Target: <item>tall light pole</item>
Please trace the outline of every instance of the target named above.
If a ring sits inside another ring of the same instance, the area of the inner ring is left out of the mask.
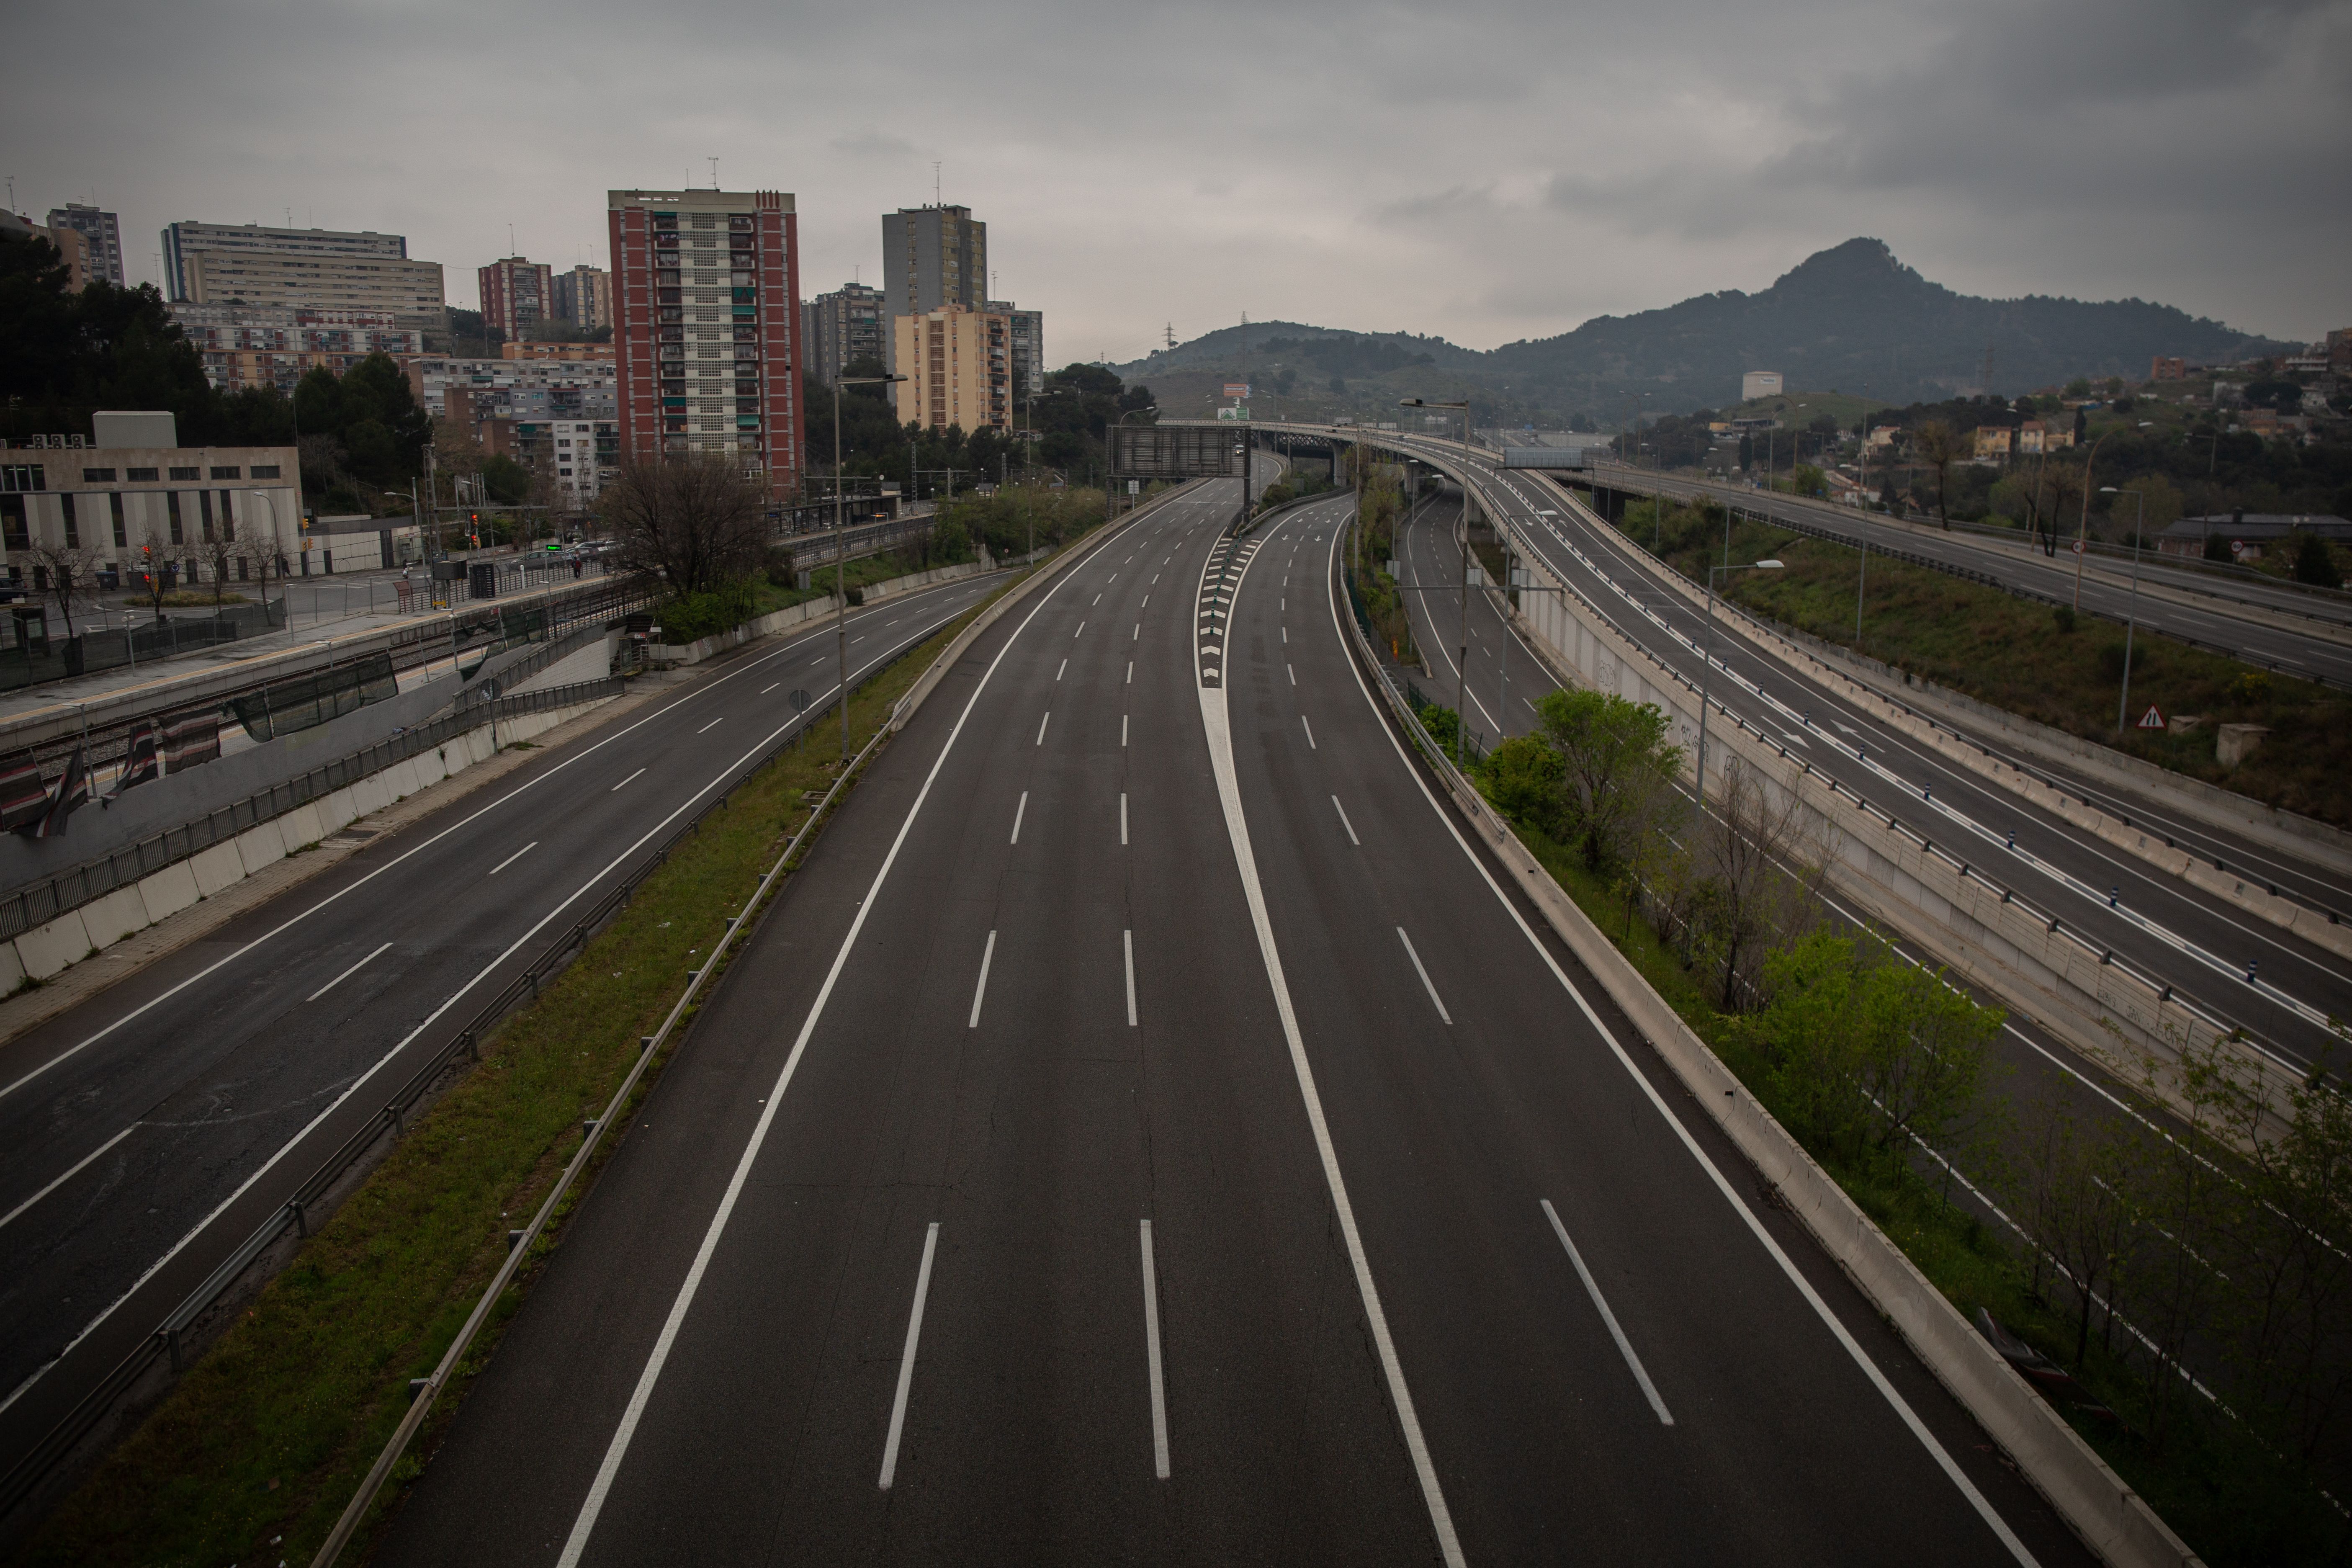
[[[1461,615],[1457,667],[1456,736],[1455,761],[1458,769],[1465,757],[1465,733],[1466,727],[1466,689],[1468,570],[1468,538],[1471,500],[1469,444],[1470,405],[1469,401],[1434,403],[1415,398],[1400,400],[1400,407],[1454,409],[1460,412],[1462,422],[1462,476],[1463,507],[1461,521]]]
[[[2131,592],[2127,618],[2126,641],[2119,700],[2117,731],[2119,736],[2126,728],[2127,718],[2129,679],[2136,624],[2137,585],[2140,560],[2142,528],[2144,521],[2144,493],[2137,489],[2119,490],[2113,487],[2102,487],[2101,493],[2114,495],[2131,494],[2136,501]]]
[[[846,629],[845,496],[842,476],[841,434],[841,388],[846,384],[887,384],[906,381],[908,377],[887,374],[879,377],[835,378],[834,384],[834,481],[835,491],[835,531],[837,626],[839,665],[838,689],[842,725],[842,759],[845,769],[851,754],[848,708],[850,694],[846,659]]]
[[[1777,559],[1766,559],[1751,563],[1709,567],[1706,614],[1707,626],[1703,660],[1700,722],[1696,772],[1696,779],[1698,816],[1703,825],[1706,781],[1705,772],[1709,692],[1711,689],[1712,641],[1715,624],[1716,579],[1719,574],[1742,570],[1780,570],[1784,563]]]
[[[1158,415],[1156,405],[1148,405],[1143,407],[1128,411],[1120,415],[1115,424],[1107,427],[1106,521],[1109,521],[1114,514],[1115,501],[1113,492],[1117,481],[1116,468],[1117,430],[1123,427],[1129,419],[1141,414]],[[1246,515],[1248,501],[1245,487],[1243,510]]]
[[[264,500],[268,508],[271,520],[271,552],[265,554],[262,562],[264,605],[266,614],[268,563],[274,555],[278,541],[278,530],[274,494],[256,488],[249,492]],[[290,646],[295,641],[289,596],[281,574],[281,603],[284,606]]]

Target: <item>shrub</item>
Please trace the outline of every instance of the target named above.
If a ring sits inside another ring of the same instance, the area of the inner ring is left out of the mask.
[[[2076,614],[2071,605],[2059,605],[2053,610],[2053,617],[2058,631],[2063,635],[2071,635],[2076,627]]]

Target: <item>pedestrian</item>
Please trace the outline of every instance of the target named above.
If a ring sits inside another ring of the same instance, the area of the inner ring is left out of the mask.
[[[583,562],[576,557],[572,562],[572,565],[575,580],[581,579],[583,574],[584,566]]]

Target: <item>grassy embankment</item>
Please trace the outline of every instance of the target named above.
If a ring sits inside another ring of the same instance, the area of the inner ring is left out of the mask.
[[[53,1513],[22,1552],[26,1564],[307,1562],[404,1414],[408,1378],[429,1374],[503,1258],[506,1230],[525,1223],[580,1144],[583,1118],[600,1113],[696,965],[806,816],[802,792],[827,788],[840,769],[835,747],[794,749],[754,775],[642,885],[629,906],[583,954],[483,1044],[483,1061],[448,1090],[134,1432]],[[376,1522],[386,1515],[458,1406],[585,1184],[575,1186],[378,1502]],[[851,703],[853,742],[861,746],[968,616],[878,675]]]
[[[2134,639],[2130,703],[2134,721],[2153,703],[2168,720],[2193,714],[2202,721],[2190,731],[2116,730],[2125,630],[1935,571],[1873,554],[1859,651],[1984,702],[2279,807],[2339,825],[2352,826],[2352,697],[2154,635],[2143,625]],[[1730,560],[1781,559],[1785,571],[1733,573],[1724,592],[1749,609],[1831,642],[1855,647],[1856,552],[1744,520],[1732,528]],[[1666,559],[1696,583],[1723,555],[1722,513],[1670,507],[1663,526]],[[2233,769],[2215,758],[2215,729],[2223,722],[2262,724],[2272,731],[2260,750]],[[1646,545],[1654,534],[1648,503],[1628,507],[1624,531]]]

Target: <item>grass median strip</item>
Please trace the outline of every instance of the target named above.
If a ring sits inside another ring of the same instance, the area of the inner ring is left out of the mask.
[[[138,1427],[39,1526],[21,1552],[26,1563],[308,1562],[405,1411],[408,1379],[429,1374],[503,1259],[507,1230],[523,1226],[580,1143],[583,1118],[599,1114],[685,984],[806,815],[803,792],[822,793],[840,773],[836,749],[815,741],[756,772],[640,886],[630,904],[574,963],[484,1042],[481,1063],[451,1086]],[[377,1505],[380,1522],[416,1475],[538,1269],[537,1257],[520,1273]],[[877,676],[850,703],[853,744],[861,746],[978,607]],[[582,1186],[566,1200],[534,1252],[553,1247]]]

